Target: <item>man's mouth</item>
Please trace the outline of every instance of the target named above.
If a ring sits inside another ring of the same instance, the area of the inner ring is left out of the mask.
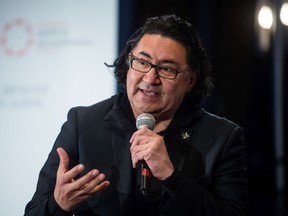
[[[148,84],[144,82],[142,82],[138,85],[138,89],[144,94],[148,96],[158,96],[162,93],[161,92],[160,86],[155,86]]]
[[[159,95],[159,93],[154,91],[142,89],[140,89],[144,94],[150,96],[154,96]]]

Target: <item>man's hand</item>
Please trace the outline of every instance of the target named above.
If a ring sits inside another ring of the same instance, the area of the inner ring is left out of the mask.
[[[58,148],[57,151],[59,155],[60,159],[57,175],[56,183],[54,191],[54,196],[56,201],[61,208],[66,211],[71,211],[77,207],[80,203],[88,198],[95,193],[109,186],[110,182],[108,181],[104,181],[105,175],[101,173],[96,169],[91,170],[90,172],[75,181],[75,177],[79,175],[85,168],[84,165],[80,164],[74,167],[70,170],[68,170],[69,160],[68,154],[66,152],[63,148]]]
[[[170,176],[174,172],[174,168],[167,151],[163,138],[149,129],[145,127],[136,131],[132,136],[130,140],[131,146],[130,148],[133,167],[135,168],[138,161],[145,160],[151,171],[154,177],[158,178],[160,180],[164,180]]]

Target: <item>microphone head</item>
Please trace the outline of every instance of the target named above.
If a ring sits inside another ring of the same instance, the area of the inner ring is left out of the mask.
[[[142,127],[146,127],[150,129],[151,130],[153,130],[155,126],[155,119],[152,114],[146,113],[141,113],[143,114],[139,115],[136,121],[136,125],[137,129],[141,129]]]

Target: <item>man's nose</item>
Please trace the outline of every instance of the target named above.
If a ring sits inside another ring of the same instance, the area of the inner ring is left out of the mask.
[[[160,77],[158,76],[157,69],[156,67],[152,67],[149,72],[144,75],[143,80],[148,83],[153,84],[158,84],[162,81],[160,81]]]

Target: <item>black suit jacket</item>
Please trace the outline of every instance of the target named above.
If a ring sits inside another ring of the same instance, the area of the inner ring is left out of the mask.
[[[74,214],[78,216],[101,215],[109,216],[120,215],[141,215],[142,210],[137,210],[133,202],[134,187],[133,170],[131,162],[129,139],[135,130],[136,132],[135,121],[126,95],[121,94],[89,107],[81,107],[70,109],[68,116],[68,120],[64,123],[46,162],[40,172],[37,189],[32,199],[26,206],[25,215],[34,216],[54,215],[70,215]],[[171,177],[160,183],[162,188],[162,194],[156,215],[223,215],[245,215],[246,209],[247,192],[245,174],[243,134],[242,129],[232,122],[206,112],[200,108],[192,107],[182,104],[170,125],[163,133],[168,152],[176,170]],[[107,189],[93,196],[76,208],[74,212],[65,212],[60,209],[53,198],[53,194],[59,159],[56,149],[61,146],[66,150],[70,159],[70,169],[79,163],[84,164],[86,168],[83,175],[92,169],[97,168],[106,175],[111,184]]]

